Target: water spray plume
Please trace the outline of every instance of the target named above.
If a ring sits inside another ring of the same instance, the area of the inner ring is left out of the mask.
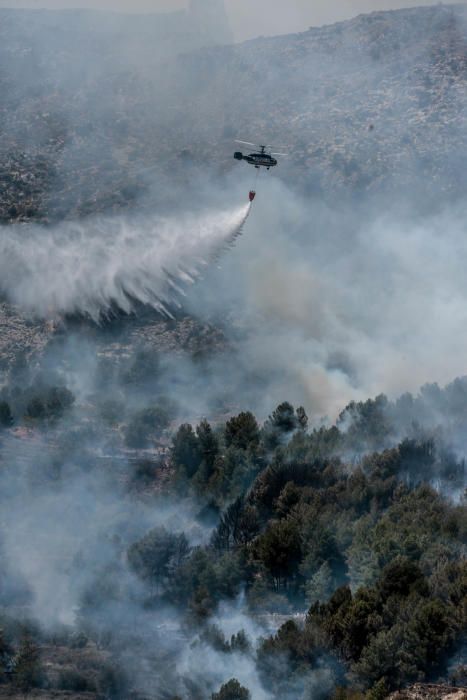
[[[116,308],[130,313],[136,302],[148,305],[170,317],[174,307],[179,306],[187,286],[199,278],[204,268],[217,261],[223,252],[232,247],[242,231],[251,207],[249,203],[241,208],[220,212],[205,213],[195,217],[186,215],[181,217],[122,219],[104,217],[85,222],[66,222],[51,229],[46,229],[36,226],[0,230],[0,292],[11,302],[40,317],[64,314],[83,314],[97,321]]]

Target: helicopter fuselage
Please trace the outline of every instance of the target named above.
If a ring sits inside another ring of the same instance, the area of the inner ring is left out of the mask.
[[[267,154],[255,153],[251,153],[248,155],[244,155],[240,152],[235,152],[234,157],[238,160],[244,160],[248,163],[255,166],[257,168],[264,167],[268,168],[276,166],[278,162],[275,158]]]

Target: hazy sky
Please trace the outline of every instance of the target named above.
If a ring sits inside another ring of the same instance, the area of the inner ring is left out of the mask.
[[[320,25],[348,18],[363,12],[369,12],[373,10],[391,9],[409,6],[438,4],[438,0],[425,0],[421,2],[413,0],[358,0],[224,0],[236,38],[240,40],[263,34],[268,35],[304,30],[313,25]],[[52,8],[91,7],[102,9],[113,9],[130,11],[147,12],[183,8],[188,4],[188,0],[0,0],[0,7],[31,7],[35,8],[46,7]]]

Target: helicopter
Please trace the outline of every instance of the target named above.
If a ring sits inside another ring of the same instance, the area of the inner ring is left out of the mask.
[[[272,167],[277,166],[278,162],[273,156],[288,155],[284,153],[273,153],[269,150],[274,147],[270,145],[259,145],[248,142],[236,140],[236,143],[240,143],[245,145],[252,146],[258,149],[247,155],[245,155],[241,152],[234,152],[234,158],[238,160],[243,160],[252,165],[257,169],[264,167],[268,170]]]

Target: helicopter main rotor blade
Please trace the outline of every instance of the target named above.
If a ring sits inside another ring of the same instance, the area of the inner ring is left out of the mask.
[[[239,140],[235,140],[236,143],[239,143],[251,146],[258,146],[258,144],[250,143],[252,142],[247,142]]]

